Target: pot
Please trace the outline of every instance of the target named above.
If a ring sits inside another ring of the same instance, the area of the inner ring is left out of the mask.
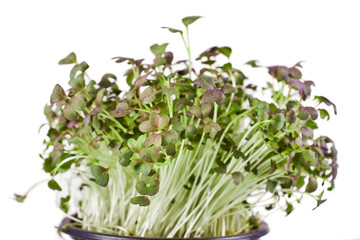
[[[144,238],[140,237],[122,236],[113,235],[93,232],[87,231],[80,228],[76,226],[67,226],[66,228],[62,229],[64,225],[71,223],[71,220],[65,217],[58,228],[63,232],[69,235],[72,239],[77,240],[169,240],[169,238]],[[269,232],[269,228],[266,222],[262,222],[258,228],[251,232],[245,234],[241,234],[222,237],[217,237],[195,238],[185,238],[188,240],[258,240]]]

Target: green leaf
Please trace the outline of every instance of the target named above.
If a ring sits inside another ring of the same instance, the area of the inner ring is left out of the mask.
[[[139,126],[139,130],[142,132],[153,132],[157,130],[157,128],[151,125],[150,121],[146,121],[142,122]]]
[[[318,184],[316,178],[311,176],[310,178],[309,176],[309,180],[308,183],[306,187],[306,192],[311,193],[317,190],[318,186]]]
[[[142,93],[141,92],[140,99],[141,101],[144,105],[152,103],[155,99],[155,92],[153,88],[151,87],[146,88]]]
[[[323,109],[317,109],[319,110],[321,119],[323,119],[327,118],[328,121],[330,119],[330,115],[327,110]]]
[[[171,118],[172,128],[174,130],[178,132],[180,132],[184,130],[184,128],[182,122],[181,122],[176,118]]]
[[[108,171],[107,169],[99,165],[94,165],[96,164],[90,166],[90,168],[91,174],[95,177],[97,177]]]
[[[211,131],[211,129],[213,129],[217,132],[221,131],[222,128],[221,127],[218,123],[214,122],[211,122],[204,124],[203,129],[204,133],[210,133]]]
[[[161,115],[160,113],[160,117],[158,119],[157,125],[157,129],[160,130],[167,128],[170,120],[169,116],[165,115]]]
[[[210,103],[205,103],[201,106],[201,110],[202,118],[204,119],[211,113],[212,109],[212,104]]]
[[[71,80],[74,79],[78,71],[81,71],[83,74],[89,67],[89,65],[85,62],[81,62],[80,64],[76,64],[72,69],[70,73],[70,78]]]
[[[66,99],[67,96],[66,96],[65,92],[62,87],[58,84],[56,84],[51,95],[50,100],[51,104],[54,104],[63,100]]]
[[[76,78],[71,79],[68,83],[71,87],[76,88],[84,88],[85,86],[85,82],[84,73],[79,74]]]
[[[23,203],[25,200],[27,196],[25,195],[14,194],[14,200],[20,203]]]
[[[182,36],[183,32],[183,31],[176,29],[168,27],[161,27],[164,29],[168,29],[170,32],[175,33],[180,33]]]
[[[176,147],[174,143],[171,143],[167,145],[166,148],[166,154],[171,155],[169,156],[174,156],[176,153]]]
[[[91,164],[90,169],[92,174],[95,178],[95,182],[100,186],[105,187],[108,185],[109,179],[108,169],[105,168],[99,165],[94,165],[96,164],[92,165]]]
[[[224,46],[225,47],[221,47],[217,49],[218,51],[228,58],[230,58],[231,52],[232,54],[232,49],[230,47]]]
[[[156,174],[155,174],[151,176],[145,175],[143,175],[140,180],[136,185],[136,189],[140,194],[145,195],[153,196],[157,194],[159,190],[159,181]]]
[[[157,55],[165,52],[168,45],[168,43],[165,43],[161,45],[155,44],[153,44],[150,48],[151,52],[155,55]]]
[[[66,196],[68,197],[61,197],[60,200],[60,208],[64,213],[68,213],[69,207],[69,205],[70,195]]]
[[[147,196],[137,196],[139,197],[135,197],[130,200],[130,201],[132,204],[142,206],[142,207],[147,206],[150,204],[150,201]]]
[[[77,119],[77,112],[85,109],[86,105],[85,101],[81,98],[77,96],[73,96],[70,100],[66,105],[63,111],[64,112],[64,116],[69,120],[72,121]]]
[[[266,190],[272,193],[274,193],[277,183],[278,182],[274,181],[269,180],[267,181]]]
[[[61,65],[68,64],[72,64],[77,62],[76,58],[76,54],[73,52],[72,51],[69,55],[64,58],[60,60],[58,64]]]
[[[245,64],[249,65],[254,68],[261,67],[256,63],[259,61],[255,60],[251,60],[245,63]]]
[[[189,110],[191,114],[198,118],[201,118],[202,117],[201,108],[199,106],[193,105],[192,105]]]
[[[279,113],[275,115],[273,119],[273,125],[277,130],[281,130],[283,127],[285,122],[285,118],[283,114],[281,113]]]
[[[226,174],[227,170],[226,166],[223,162],[218,160],[217,162],[216,160],[216,162],[218,166],[219,167],[214,168],[214,171],[219,174]]]
[[[141,173],[142,173],[146,175],[147,175],[151,172],[151,168],[147,162],[138,162],[134,167],[134,171],[137,175]]]
[[[130,165],[131,161],[132,160],[130,160],[133,155],[133,152],[129,149],[124,149],[120,154],[120,159],[119,164],[124,167],[126,167]]]
[[[190,17],[186,17],[182,19],[183,24],[187,27],[191,24],[193,23],[200,18],[203,18],[200,16],[188,16]]]
[[[48,183],[48,187],[53,190],[62,191],[62,190],[58,183],[53,179],[51,179]]]
[[[287,208],[285,210],[288,216],[294,209],[294,208],[292,204],[287,201],[286,200]]]

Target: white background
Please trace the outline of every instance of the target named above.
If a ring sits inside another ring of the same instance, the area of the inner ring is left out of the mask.
[[[25,203],[21,205],[9,199],[13,192],[23,193],[34,182],[47,176],[41,172],[42,162],[38,155],[42,150],[42,135],[37,133],[38,127],[44,122],[43,107],[48,101],[53,87],[57,82],[66,88],[70,67],[56,65],[58,60],[72,51],[76,52],[80,61],[85,60],[91,65],[88,74],[97,81],[104,73],[111,72],[121,76],[124,71],[110,59],[117,56],[152,59],[149,46],[155,43],[170,42],[168,49],[173,51],[177,59],[187,58],[180,37],[160,28],[161,26],[182,27],[181,20],[185,16],[200,15],[205,17],[190,27],[192,52],[194,57],[210,46],[231,46],[233,50],[232,64],[241,69],[249,69],[242,64],[249,60],[258,59],[262,65],[281,64],[291,66],[300,60],[305,60],[303,72],[304,79],[314,80],[316,84],[315,92],[324,95],[337,104],[338,116],[332,116],[330,122],[321,122],[319,132],[330,136],[335,140],[339,152],[338,161],[340,166],[335,192],[326,194],[327,202],[315,211],[311,210],[315,203],[311,200],[306,201],[287,217],[281,211],[267,219],[272,231],[263,240],[284,239],[360,239],[359,219],[360,209],[359,187],[360,183],[358,174],[360,170],[359,141],[360,35],[360,5],[359,1],[342,0],[338,1],[228,1],[224,0],[214,1],[104,1],[65,1],[13,0],[0,2],[0,108],[1,198],[0,229],[1,239],[58,239],[54,226],[60,222],[62,214],[55,205],[55,194],[43,185],[34,190]],[[253,79],[260,82],[265,79]]]

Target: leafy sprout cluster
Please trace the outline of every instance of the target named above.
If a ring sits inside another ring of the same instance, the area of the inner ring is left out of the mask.
[[[294,200],[300,202],[304,193],[317,200],[317,206],[324,202],[322,189],[332,190],[337,172],[337,152],[333,141],[327,136],[314,137],[314,130],[318,128],[316,121],[320,118],[329,120],[331,114],[323,107],[332,106],[336,115],[336,106],[324,96],[311,96],[311,90],[315,82],[302,80],[301,62],[291,67],[281,66],[265,67],[274,80],[260,90],[258,86],[250,84],[242,71],[232,66],[230,59],[232,51],[230,47],[213,47],[201,53],[197,60],[200,67],[197,72],[191,60],[188,26],[200,18],[195,16],[182,19],[186,29],[186,39],[182,30],[167,28],[172,33],[180,34],[184,42],[189,59],[175,62],[173,53],[167,50],[168,43],[151,45],[150,49],[154,56],[153,63],[145,63],[144,59],[136,59],[125,57],[114,57],[115,62],[130,65],[122,80],[118,80],[114,74],[106,74],[98,81],[91,79],[86,72],[89,66],[86,62],[78,62],[75,54],[71,53],[58,63],[72,65],[69,82],[70,88],[67,92],[59,85],[55,86],[45,110],[49,128],[45,145],[43,170],[52,176],[47,185],[53,190],[62,191],[63,186],[58,179],[66,172],[71,174],[70,186],[80,179],[81,185],[74,194],[70,191],[60,199],[60,208],[67,213],[71,209],[78,217],[71,217],[87,229],[124,235],[163,237],[196,237],[226,235],[249,230],[257,226],[260,221],[254,209],[261,206],[268,210],[281,208],[289,214],[293,209]],[[263,91],[271,93],[271,101],[266,101],[254,96]],[[248,65],[259,69],[258,61],[248,61]],[[218,64],[218,55],[228,60],[225,64]],[[18,201],[23,201],[26,196],[16,195]],[[126,79],[129,90],[122,89]]]

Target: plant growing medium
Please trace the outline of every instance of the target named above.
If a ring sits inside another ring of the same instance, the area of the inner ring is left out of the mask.
[[[315,82],[302,80],[301,64],[297,63],[293,67],[278,66],[265,67],[273,79],[262,88],[249,83],[243,72],[232,65],[230,58],[232,51],[230,47],[212,47],[199,55],[196,70],[191,59],[188,27],[200,17],[187,17],[182,20],[187,32],[171,28],[165,28],[181,36],[188,54],[188,60],[174,61],[172,52],[167,51],[168,43],[151,45],[150,49],[154,56],[153,62],[147,63],[142,59],[114,57],[116,63],[127,63],[130,67],[121,79],[112,74],[106,74],[97,82],[86,74],[89,65],[85,62],[78,62],[75,54],[71,53],[58,63],[73,65],[70,74],[70,88],[67,92],[58,84],[54,87],[50,100],[44,110],[49,128],[45,141],[45,152],[39,156],[44,160],[43,170],[50,175],[48,187],[59,192],[59,206],[74,223],[92,231],[128,236],[180,238],[222,236],[251,231],[262,222],[261,209],[269,210],[282,209],[288,214],[293,211],[295,203],[307,195],[315,199],[317,207],[324,202],[323,196],[324,190],[332,191],[337,173],[337,152],[333,141],[327,136],[314,137],[314,130],[318,128],[316,121],[320,118],[329,120],[330,115],[324,107],[332,106],[336,115],[336,106],[324,96],[311,96],[311,90]],[[250,60],[247,64],[255,68],[265,68]],[[23,202],[27,195],[15,195],[17,201]],[[219,58],[226,61],[219,65]],[[266,94],[272,97],[266,101]],[[129,85],[125,91],[125,82]]]

